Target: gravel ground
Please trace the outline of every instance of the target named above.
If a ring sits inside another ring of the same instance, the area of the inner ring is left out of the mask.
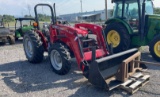
[[[120,97],[129,96],[138,97],[142,96],[147,97],[160,97],[160,67],[156,66],[148,65],[150,74],[151,74],[151,78],[150,82],[133,95],[129,95],[125,92],[122,90],[116,89],[109,92],[104,91],[96,88],[94,87],[84,78],[79,70],[75,61],[76,60],[72,61],[72,68],[69,74],[63,76],[57,75],[53,72],[50,66],[49,60],[46,53],[43,63],[37,64],[32,64],[27,61],[24,54],[22,42],[18,42],[16,45],[10,46],[11,45],[0,46],[0,97],[104,97],[108,96],[115,97]],[[146,60],[148,61],[155,62],[149,54],[148,49],[148,47],[144,47],[140,50],[142,50],[142,60]]]

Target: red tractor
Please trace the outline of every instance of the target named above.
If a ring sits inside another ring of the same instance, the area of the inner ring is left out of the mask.
[[[130,62],[135,63],[130,60],[127,64],[122,64],[124,60],[128,58],[128,57],[132,57],[129,59],[136,60],[140,60],[140,54],[137,49],[133,49],[116,54],[112,54],[111,50],[109,45],[105,43],[105,40],[102,27],[92,24],[83,23],[77,24],[76,23],[74,27],[69,26],[66,24],[57,23],[56,19],[55,10],[55,6],[54,9],[49,5],[47,4],[37,4],[34,9],[35,11],[35,15],[37,24],[38,24],[36,28],[28,33],[27,32],[24,36],[24,42],[23,42],[25,54],[29,62],[34,63],[38,63],[42,61],[43,61],[43,54],[46,50],[48,52],[50,59],[50,63],[53,69],[53,70],[56,74],[63,75],[67,74],[71,68],[71,64],[70,61],[71,57],[75,57],[77,61],[78,66],[82,71],[84,76],[94,85],[98,87],[110,90],[116,87],[126,81],[129,77],[131,73],[134,74],[137,70],[141,70],[142,68],[140,64],[138,62],[134,67],[132,63],[131,65]],[[51,17],[52,21],[49,27],[49,34],[45,34],[45,35],[40,31],[39,22],[37,15],[37,7],[40,6],[48,6],[51,10]],[[115,77],[115,79],[111,81],[110,79],[111,77]],[[132,67],[131,71],[127,69],[133,66]]]

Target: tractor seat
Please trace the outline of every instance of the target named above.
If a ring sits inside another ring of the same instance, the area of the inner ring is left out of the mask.
[[[92,51],[87,51],[89,52],[85,52],[84,54],[84,58],[87,62],[88,61],[92,60]],[[104,56],[105,55],[105,51],[104,53],[103,49],[97,49],[95,53],[96,53],[96,58],[99,58]]]

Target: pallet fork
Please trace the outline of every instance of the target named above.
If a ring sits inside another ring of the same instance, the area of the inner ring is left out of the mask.
[[[143,64],[138,63],[137,61],[140,61],[141,55],[141,53],[136,49],[132,49],[127,51],[126,51],[116,54],[106,57],[95,60],[90,64],[89,75],[89,79],[88,77],[89,82],[90,82],[97,87],[102,88],[107,90],[111,90],[115,88],[120,88],[125,90],[131,94],[135,93],[138,89],[148,83],[150,78],[150,75],[144,75],[142,71],[144,70],[142,69],[146,69],[146,66]],[[124,61],[121,61],[122,60]],[[116,64],[118,65],[115,65]]]

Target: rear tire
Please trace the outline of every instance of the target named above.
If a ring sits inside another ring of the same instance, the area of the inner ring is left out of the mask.
[[[156,35],[158,36],[155,36],[153,40],[151,42],[149,46],[149,49],[152,56],[156,61],[160,62],[160,35]]]
[[[34,63],[39,63],[43,61],[44,54],[43,56],[44,50],[41,39],[37,33],[33,31],[31,31],[29,32],[24,35],[23,44],[26,57],[27,58],[29,62]]]
[[[57,74],[61,75],[65,75],[66,74],[70,71],[71,67],[70,59],[71,59],[69,50],[68,50],[67,46],[64,45],[60,43],[54,43],[51,47],[49,51],[50,61],[52,67],[54,72]]]
[[[112,44],[113,48],[113,53],[116,53],[129,49],[130,45],[130,36],[127,30],[122,24],[118,23],[110,23],[112,24],[108,24],[105,29],[105,33],[107,41],[108,44]]]

